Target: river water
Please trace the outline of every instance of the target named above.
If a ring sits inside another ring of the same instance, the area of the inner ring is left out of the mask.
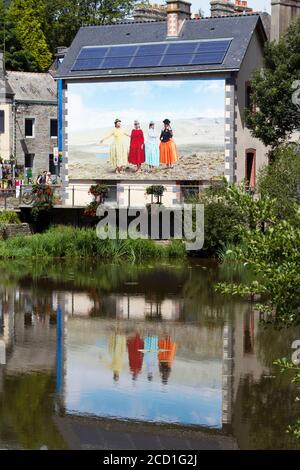
[[[249,274],[240,267],[196,260],[185,263],[148,264],[143,266],[86,261],[50,262],[19,262],[1,263],[0,316],[0,449],[136,449],[140,448],[183,449],[219,448],[250,449],[300,449],[300,442],[286,432],[288,425],[294,423],[300,414],[300,405],[296,403],[297,389],[290,376],[284,375],[272,364],[276,358],[291,357],[293,340],[300,339],[300,329],[286,329],[278,331],[261,323],[253,301],[219,295],[213,290],[216,282],[233,280],[247,282]]]

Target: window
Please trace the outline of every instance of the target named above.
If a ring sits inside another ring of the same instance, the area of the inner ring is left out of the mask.
[[[50,122],[50,137],[53,138],[57,138],[58,136],[58,123],[57,119],[51,119]]]
[[[33,168],[34,156],[34,154],[25,154],[25,168]]]
[[[25,121],[25,137],[30,138],[30,137],[34,137],[34,131],[35,123],[35,119],[31,118],[26,118]]]
[[[53,154],[49,154],[49,172],[53,175],[58,175],[59,177],[60,171],[60,164],[59,162],[56,166],[54,163],[54,158]]]
[[[5,132],[5,112],[4,110],[0,110],[0,134]]]
[[[245,187],[246,191],[248,191],[252,192],[255,190],[256,178],[256,150],[254,149],[249,149],[247,150],[246,151],[245,172]]]

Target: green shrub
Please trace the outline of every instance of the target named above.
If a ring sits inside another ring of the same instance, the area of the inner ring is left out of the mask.
[[[19,217],[17,213],[13,211],[2,211],[4,212],[0,212],[0,224],[19,224],[21,223]]]

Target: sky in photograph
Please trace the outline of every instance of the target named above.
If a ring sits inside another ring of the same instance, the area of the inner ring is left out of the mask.
[[[191,118],[217,118],[224,117],[225,80],[191,80],[159,81],[128,82],[75,84],[69,86],[69,97],[68,101],[71,105],[68,110],[68,125],[70,131],[85,129],[105,128],[111,126],[116,118],[121,119],[124,125],[131,125],[136,118],[142,122],[157,121],[167,117],[172,120]]]
[[[248,6],[252,8],[256,11],[265,11],[269,13],[271,13],[271,0],[248,0]],[[210,16],[210,0],[189,0],[192,4],[192,12],[196,12],[200,9],[204,11],[205,16]]]

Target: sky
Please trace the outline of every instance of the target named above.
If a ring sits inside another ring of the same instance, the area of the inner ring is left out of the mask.
[[[68,123],[70,131],[76,131],[83,128],[88,129],[101,128],[111,126],[117,116],[126,126],[131,125],[135,119],[145,122],[152,120],[159,121],[166,117],[172,120],[178,119],[203,117],[208,118],[217,118],[224,117],[225,80],[196,80],[156,81],[130,82],[75,84],[70,85],[69,91],[70,95],[68,100],[70,104],[68,111],[69,118]]]
[[[271,14],[271,0],[248,0],[248,6],[252,8],[257,11],[266,11]],[[205,16],[210,16],[210,0],[189,0],[192,4],[192,11],[196,12],[200,9],[204,10]]]

